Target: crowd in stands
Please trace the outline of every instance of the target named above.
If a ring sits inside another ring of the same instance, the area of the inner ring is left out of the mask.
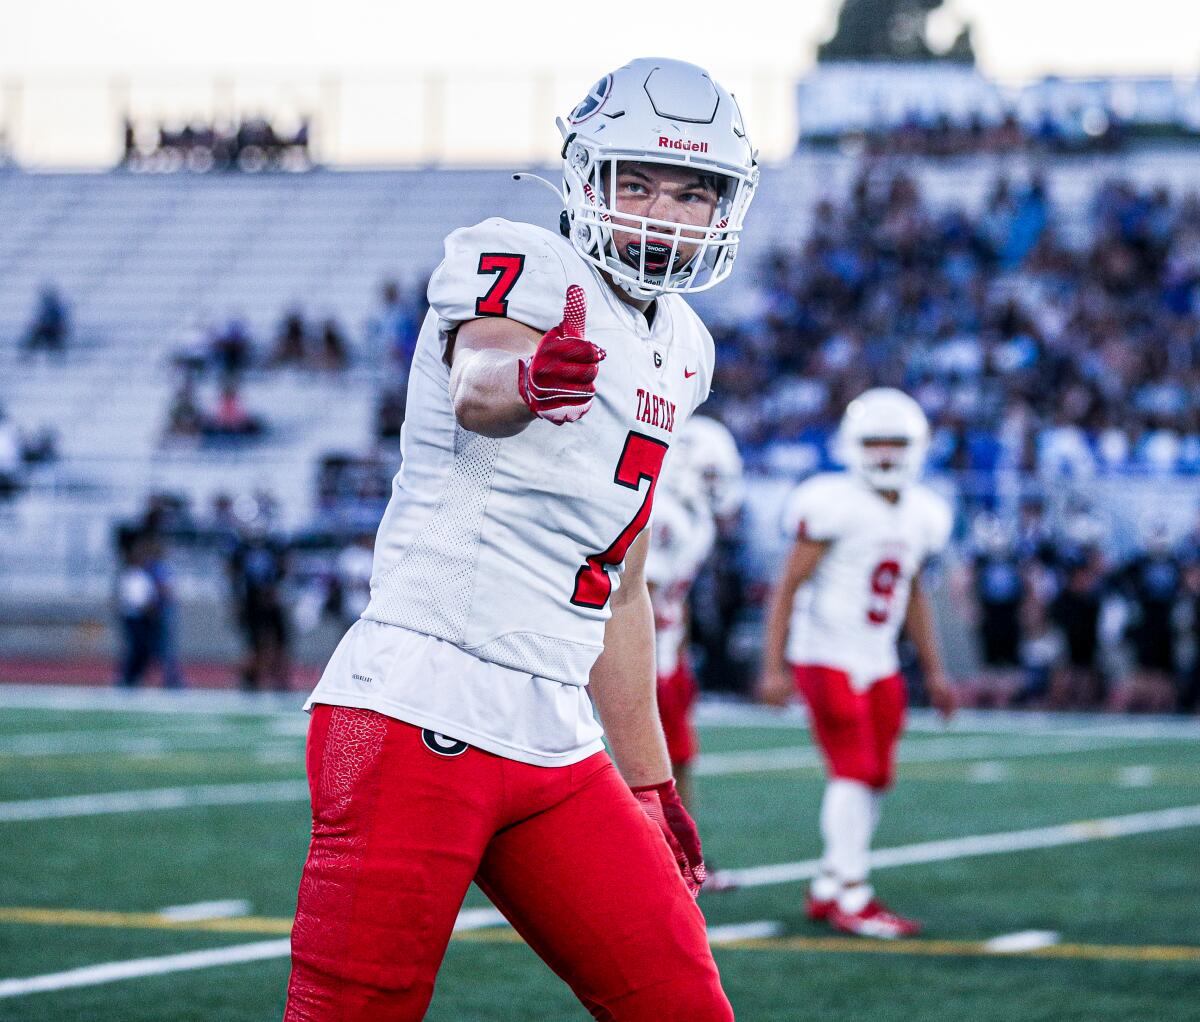
[[[37,466],[55,461],[59,457],[57,432],[47,427],[31,430],[22,428],[0,407],[0,504],[14,497],[24,488],[29,473]]]
[[[21,342],[21,350],[28,355],[41,350],[61,356],[65,352],[71,333],[71,327],[68,307],[65,299],[55,285],[45,283],[40,290],[34,314]]]
[[[1007,468],[1048,477],[1084,478],[1107,472],[1200,472],[1200,200],[1114,181],[1100,186],[1091,205],[1085,244],[1068,246],[1052,199],[1039,177],[1017,185],[1001,177],[980,212],[929,208],[912,179],[869,164],[844,201],[824,199],[816,205],[811,231],[795,248],[777,250],[760,273],[751,297],[715,335],[719,355],[711,411],[728,422],[752,465],[796,473],[827,463],[829,435],[847,401],[870,385],[899,385],[919,398],[934,425],[933,468],[992,475]]]
[[[167,413],[164,438],[171,442],[218,442],[259,438],[269,431],[270,421],[248,409],[241,389],[249,373],[293,369],[329,374],[340,373],[355,363],[371,367],[377,380],[375,439],[388,446],[398,442],[405,415],[407,374],[426,307],[423,287],[405,290],[394,280],[383,281],[376,305],[366,317],[358,343],[352,343],[344,327],[333,317],[310,319],[298,305],[285,311],[271,340],[255,341],[243,319],[236,316],[214,323],[199,315],[188,327],[172,358],[179,376]],[[354,487],[343,491],[346,498],[355,497]]]
[[[127,117],[124,123],[121,168],[133,171],[169,172],[182,170],[197,173],[214,171],[255,173],[263,171],[306,170],[313,166],[310,150],[310,120],[305,116],[293,131],[281,130],[265,117],[251,116],[236,122],[197,122],[179,126],[139,124]]]
[[[1098,153],[1119,151],[1126,143],[1126,131],[1113,113],[1093,108],[1079,111],[1069,118],[1056,117],[1047,112],[1031,124],[1024,122],[1011,112],[996,121],[989,121],[978,115],[958,121],[946,115],[928,116],[912,113],[897,125],[841,135],[837,141],[843,146],[860,147],[869,157],[912,156],[940,158],[984,154],[1037,154]]]
[[[226,441],[258,438],[268,431],[269,421],[248,409],[241,390],[248,370],[271,371],[288,367],[335,374],[350,366],[351,348],[343,330],[334,317],[311,323],[299,308],[286,311],[272,340],[266,344],[256,344],[242,318],[233,317],[221,323],[209,323],[201,316],[191,326],[173,358],[179,377],[168,411],[164,437],[171,441]],[[207,400],[200,393],[206,383],[215,386],[215,394]]]
[[[713,329],[718,352],[713,396],[706,408],[734,431],[750,472],[797,478],[832,465],[831,437],[847,401],[871,385],[899,385],[920,399],[933,425],[930,472],[953,477],[960,496],[958,587],[972,613],[984,669],[970,696],[980,702],[1123,709],[1194,709],[1200,664],[1200,529],[1185,542],[1148,528],[1134,545],[1110,543],[1095,511],[1042,496],[1104,477],[1200,474],[1200,198],[1118,181],[1103,182],[1083,215],[1067,221],[1043,179],[997,180],[979,209],[939,208],[925,202],[914,179],[884,161],[867,161],[847,195],[818,201],[807,234],[772,251]],[[247,373],[289,369],[335,373],[363,359],[378,368],[376,434],[357,452],[327,454],[319,470],[312,526],[328,549],[351,547],[378,522],[396,465],[408,367],[425,309],[423,291],[388,281],[353,345],[338,324],[286,310],[273,339],[255,340],[239,320],[197,329],[177,358],[183,377],[169,419],[175,436],[269,429],[243,406],[238,387]],[[765,581],[739,561],[740,538],[731,534],[698,594],[694,618],[709,687],[753,676],[747,657]],[[326,567],[325,594],[341,592],[336,569]],[[220,387],[218,404],[204,404],[198,386]],[[1022,494],[1013,525],[1013,486]]]

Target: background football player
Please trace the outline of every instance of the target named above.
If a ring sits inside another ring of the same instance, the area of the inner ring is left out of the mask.
[[[921,568],[948,543],[953,515],[946,501],[918,483],[928,442],[928,424],[918,404],[900,391],[884,388],[867,391],[848,406],[838,433],[839,455],[849,472],[817,475],[797,487],[789,501],[785,518],[794,542],[769,604],[760,694],[769,704],[784,705],[796,688],[808,706],[812,729],[825,757],[829,777],[820,812],[824,851],[820,872],[809,889],[806,905],[810,919],[828,921],[836,930],[890,939],[918,933],[920,924],[891,912],[876,898],[868,879],[869,850],[884,793],[893,781],[895,749],[903,724],[907,696],[895,648],[902,625],[915,646],[929,699],[946,718],[955,711],[955,694],[943,671],[930,606],[921,586]]]
[[[677,439],[662,487],[657,493],[646,573],[655,618],[657,683],[657,702],[678,791],[686,807],[692,809],[690,766],[700,748],[692,716],[698,690],[690,658],[688,599],[696,577],[714,547],[719,523],[735,516],[742,503],[742,462],[731,434],[720,422],[698,414],[689,419]]]
[[[457,914],[472,879],[598,1019],[703,1022],[732,1019],[694,898],[706,875],[695,827],[679,800],[655,706],[653,617],[644,576],[647,525],[666,452],[691,413],[707,396],[713,373],[713,339],[680,295],[718,284],[730,271],[758,173],[736,102],[702,70],[679,61],[641,59],[603,77],[563,123],[562,233],[496,219],[452,233],[428,289],[429,307],[410,372],[400,470],[376,540],[370,604],[340,643],[313,695],[308,757],[314,834],[299,891],[287,1020],[422,1018]],[[606,755],[589,688],[617,765]]]

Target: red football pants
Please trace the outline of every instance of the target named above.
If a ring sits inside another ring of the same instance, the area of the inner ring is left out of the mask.
[[[663,836],[642,810],[604,752],[569,767],[545,768],[522,764],[447,740],[372,711],[320,705],[313,710],[308,742],[308,771],[313,807],[313,837],[300,885],[292,943],[292,971],[284,1022],[396,1022],[422,1019],[433,994],[434,981],[468,885],[474,879],[532,948],[571,988],[596,1019],[647,1022],[733,1020],[708,944],[703,916],[687,890]]]
[[[692,711],[697,695],[697,685],[689,664],[686,658],[681,657],[675,671],[667,675],[660,675],[657,680],[657,703],[671,764],[676,767],[686,767],[693,761],[700,747],[692,720]]]
[[[876,681],[863,692],[854,689],[846,672],[818,665],[797,665],[792,667],[795,682],[809,709],[811,726],[824,755],[830,776],[857,781],[879,790],[889,787],[894,779],[896,745],[903,727],[906,705],[906,690],[902,675],[896,674]]]

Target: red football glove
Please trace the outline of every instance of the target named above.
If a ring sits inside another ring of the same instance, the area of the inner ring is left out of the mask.
[[[680,799],[673,778],[659,784],[637,787],[631,789],[646,814],[660,829],[677,863],[689,892],[695,898],[707,878],[707,869],[703,861],[700,838],[695,825]]]
[[[577,420],[588,411],[596,392],[595,385],[599,364],[605,357],[605,351],[585,339],[586,297],[584,289],[577,285],[570,285],[567,290],[562,322],[544,335],[532,357],[518,361],[518,392],[534,416],[559,424]]]

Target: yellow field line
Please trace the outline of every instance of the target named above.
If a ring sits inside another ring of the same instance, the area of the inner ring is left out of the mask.
[[[1017,952],[999,952],[989,949],[984,942],[951,940],[907,940],[887,941],[841,938],[778,937],[746,939],[721,944],[719,948],[738,950],[914,955],[919,956],[957,956],[1003,958],[1050,958],[1084,960],[1170,962],[1200,962],[1200,947],[1184,946],[1061,944]]]
[[[125,912],[23,908],[0,908],[0,924],[9,923],[33,925],[109,927],[135,929],[153,929],[226,933],[285,934],[291,931],[292,922],[291,918],[250,917],[224,918],[205,920],[174,920],[156,913],[129,913]]]
[[[1200,946],[1060,944],[1018,952],[996,952],[979,941],[922,939],[918,940],[880,941],[845,937],[787,937],[751,938],[720,943],[721,950],[944,956],[1034,958],[1147,962],[1200,962]],[[225,933],[288,934],[292,924],[291,918],[265,917],[176,921],[158,914],[14,907],[0,909],[0,924],[103,927]],[[505,944],[523,942],[518,933],[506,927],[455,932],[454,939],[471,942]]]

